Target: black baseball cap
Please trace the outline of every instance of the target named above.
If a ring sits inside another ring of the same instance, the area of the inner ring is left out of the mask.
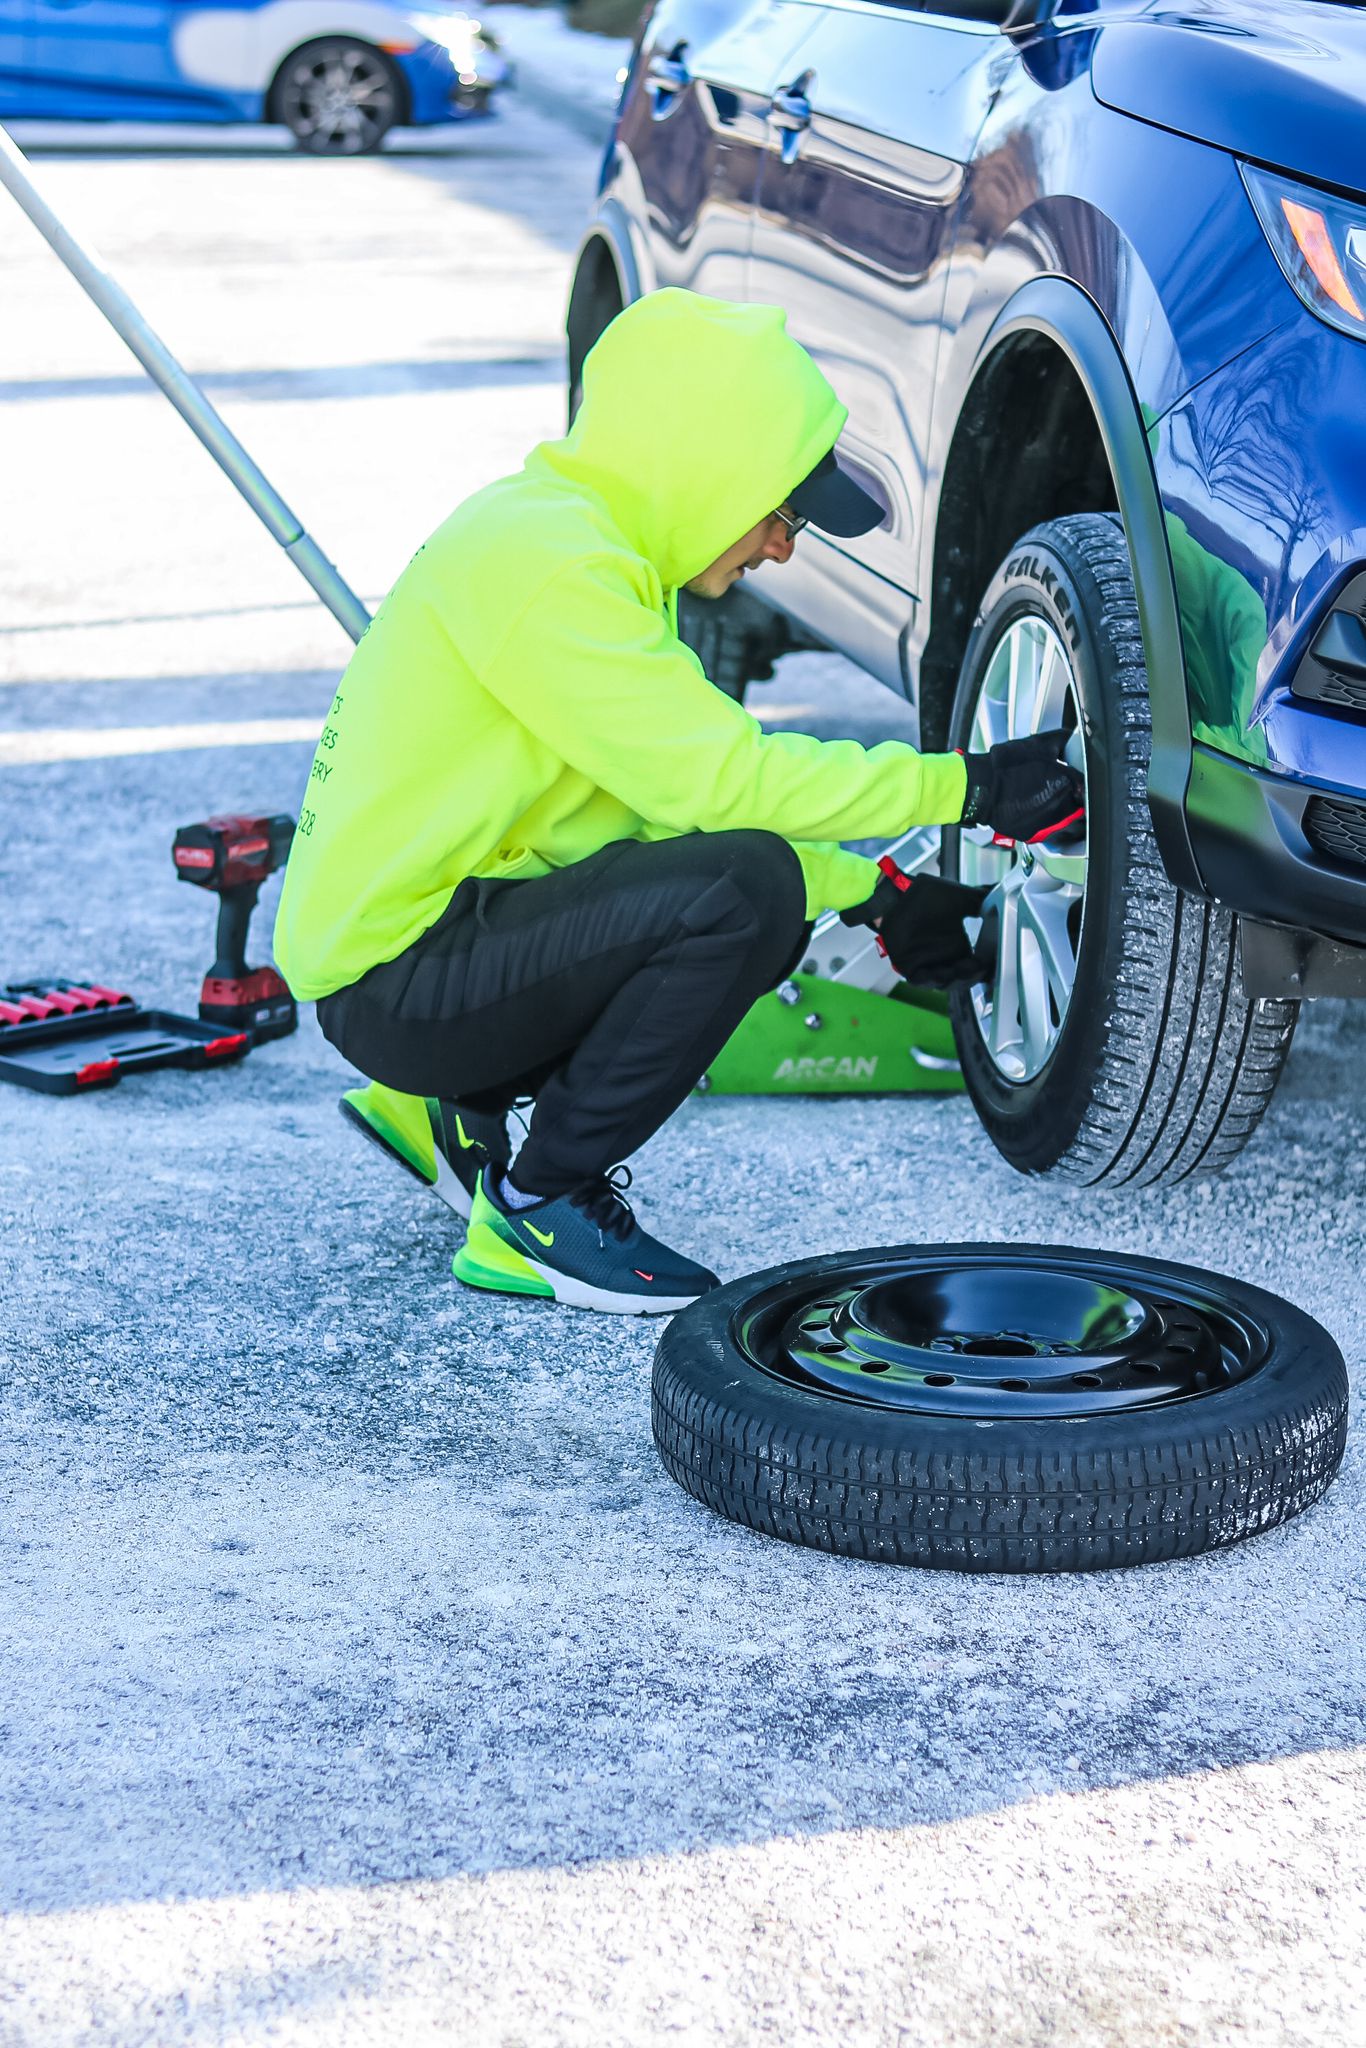
[[[863,534],[882,524],[887,516],[885,507],[840,466],[832,449],[788,495],[786,502],[796,514],[818,529],[838,537],[852,537]]]

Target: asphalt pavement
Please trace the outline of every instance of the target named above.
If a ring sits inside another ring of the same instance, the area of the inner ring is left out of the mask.
[[[1363,1460],[1357,1426],[1336,1486],[1306,1517],[1230,1552],[1127,1574],[1021,1581],[890,1570],[786,1548],[710,1517],[663,1477],[648,1436],[651,1325],[462,1293],[448,1272],[458,1230],[445,1210],[356,1139],[335,1112],[349,1074],[306,1013],[299,1033],[218,1074],[164,1073],[75,1101],[0,1090],[0,2044],[486,2044],[791,2043],[1308,2048],[1366,2033]],[[189,1010],[211,953],[212,905],[172,878],[173,829],[217,809],[294,809],[347,642],[9,204],[0,205],[0,979],[90,975]],[[265,134],[65,135],[34,151],[49,196],[91,235],[354,585],[373,602],[457,497],[507,469],[563,419],[559,321],[596,162],[588,140],[528,107],[347,165],[297,159]],[[1106,1196],[1020,1180],[995,1157],[964,1101],[692,1101],[636,1162],[644,1220],[729,1276],[805,1252],[941,1236],[1109,1245],[1207,1264],[1284,1291],[1343,1345],[1360,1400],[1366,1309],[1362,1184],[1364,1013],[1314,1005],[1265,1128],[1222,1181]],[[905,730],[904,710],[845,663],[794,658],[752,700],[768,721],[872,737]]]

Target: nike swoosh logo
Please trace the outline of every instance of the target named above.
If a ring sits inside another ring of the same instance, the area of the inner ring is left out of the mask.
[[[533,1225],[523,1219],[523,1225],[539,1243],[548,1248],[553,1246],[555,1239],[555,1235],[553,1231],[549,1233],[543,1233]]]
[[[478,1141],[468,1138],[458,1113],[454,1118],[458,1142],[462,1149],[474,1149]]]

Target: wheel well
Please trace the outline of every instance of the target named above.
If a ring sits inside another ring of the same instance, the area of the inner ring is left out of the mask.
[[[270,123],[281,119],[278,102],[283,75],[287,66],[302,53],[322,42],[345,41],[362,45],[386,63],[395,81],[398,98],[398,116],[396,125],[406,126],[411,117],[411,94],[408,80],[402,69],[389,54],[370,42],[366,37],[346,34],[307,38],[281,58],[267,91],[264,104],[264,119]]]
[[[585,357],[612,319],[623,309],[625,298],[616,262],[609,245],[601,235],[594,235],[583,248],[575,274],[566,319],[571,422],[576,405],[576,394]]]
[[[946,463],[936,525],[931,600],[932,627],[920,666],[919,709],[923,745],[936,748],[946,743],[949,717],[959,670],[981,594],[1014,540],[1034,525],[1068,514],[1116,509],[1117,494],[1094,409],[1082,382],[1065,353],[1046,335],[1025,332],[1007,338],[979,370],[960,415]]]

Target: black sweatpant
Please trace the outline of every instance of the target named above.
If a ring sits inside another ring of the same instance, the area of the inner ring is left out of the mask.
[[[530,1095],[536,1104],[516,1168],[518,1184],[546,1197],[566,1193],[636,1151],[680,1105],[755,1000],[795,966],[805,940],[805,887],[800,864],[790,844],[767,832],[748,830],[609,845],[587,860],[525,881],[470,878],[459,886],[443,916],[402,954],[317,1004],[326,1037],[366,1076],[405,1092],[439,1097],[495,1113]]]

